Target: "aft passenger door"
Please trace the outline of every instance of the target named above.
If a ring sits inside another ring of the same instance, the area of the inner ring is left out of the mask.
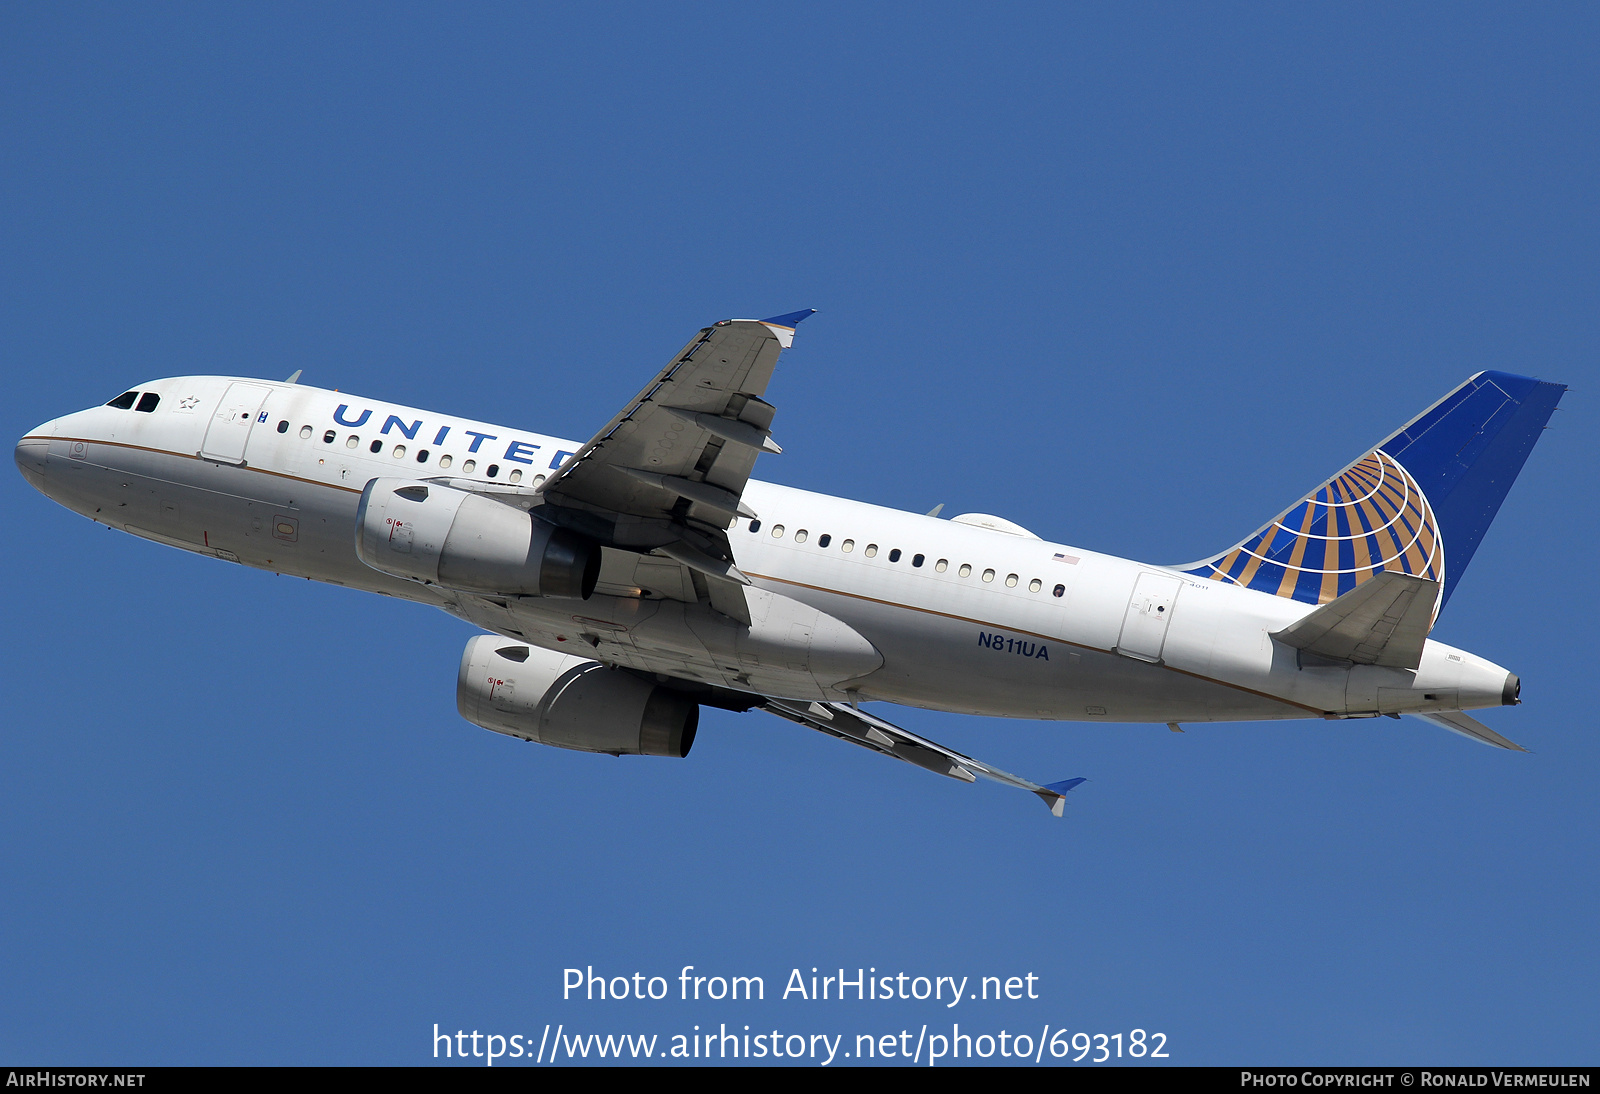
[[[229,464],[243,464],[246,444],[256,417],[263,403],[272,390],[269,386],[235,381],[227,388],[207,429],[201,452],[203,458]]]
[[[1136,659],[1159,664],[1175,599],[1182,584],[1181,579],[1175,576],[1150,572],[1141,572],[1127,607],[1120,636],[1116,648],[1117,653]]]

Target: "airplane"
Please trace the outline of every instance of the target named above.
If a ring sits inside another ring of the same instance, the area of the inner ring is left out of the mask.
[[[1000,516],[916,514],[753,480],[757,458],[778,453],[767,387],[807,310],[760,320],[726,320],[704,328],[586,443],[301,385],[229,376],[185,376],[145,382],[98,406],[46,422],[18,441],[14,457],[26,480],[49,498],[110,528],[233,563],[404,598],[443,609],[485,632],[467,641],[457,675],[457,708],[469,723],[527,741],[599,754],[687,757],[702,707],[763,712],[956,780],[988,779],[1037,794],[1057,817],[1080,778],[1036,784],[908,731],[864,708],[867,702],[1034,720],[1162,723],[1415,716],[1490,746],[1521,748],[1463,712],[1520,702],[1518,675],[1428,636],[1566,387],[1504,372],[1478,372],[1231,549],[1186,565],[1153,565],[1046,540]]]

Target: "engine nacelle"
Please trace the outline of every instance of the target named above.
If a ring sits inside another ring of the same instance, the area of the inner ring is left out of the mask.
[[[589,599],[602,565],[599,545],[508,504],[462,490],[408,479],[378,478],[368,483],[362,494],[356,521],[356,553],[366,565],[393,576],[475,592]]]
[[[463,653],[458,679],[458,708],[463,718],[481,727],[539,743],[588,752],[684,757],[689,753],[698,725],[699,705],[686,696],[592,660],[561,654],[494,635],[481,635],[469,641]]]

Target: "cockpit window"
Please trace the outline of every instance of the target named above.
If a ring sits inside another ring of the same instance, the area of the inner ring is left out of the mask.
[[[137,391],[128,391],[105,404],[107,406],[125,410],[132,408],[139,394]]]
[[[146,392],[140,399],[135,409],[139,412],[150,413],[156,409],[160,400],[160,396],[155,392]]]

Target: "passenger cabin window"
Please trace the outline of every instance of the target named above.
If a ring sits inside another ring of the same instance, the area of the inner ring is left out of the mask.
[[[878,551],[878,546],[875,544],[869,544],[864,550],[865,557],[875,557]]]
[[[818,546],[821,548],[827,548],[831,542],[831,534],[824,534],[819,537]]]
[[[891,563],[898,562],[901,557],[901,550],[897,548],[891,550],[889,556],[889,560]]]
[[[521,481],[523,472],[519,469],[513,469],[508,476],[510,482],[516,483]]]
[[[537,474],[534,479],[533,482],[536,487],[543,484],[546,480],[546,476],[543,474]],[[755,523],[759,525],[759,521]]]
[[[358,435],[350,435],[346,441],[346,447],[349,449],[355,449],[359,447],[360,441]]]
[[[970,564],[962,564],[959,568],[958,573],[960,577],[965,578],[970,576],[972,572],[972,568]]]
[[[486,472],[487,477],[492,478],[497,477],[499,468],[498,464],[490,464],[487,469]]]
[[[425,463],[427,460],[429,455],[429,451],[425,449],[419,450],[416,456],[416,462],[421,463]]]
[[[406,453],[406,446],[402,444],[397,444],[392,447],[391,452],[393,457],[397,459],[403,458]]]
[[[305,425],[300,428],[299,435],[301,439],[308,439],[312,436],[313,430],[312,426],[308,425]]]
[[[122,394],[105,404],[107,406],[125,410],[131,409],[139,393],[136,391],[130,391]]]
[[[1036,593],[1042,590],[1042,583],[1040,579],[1035,578],[1030,581],[1029,586],[1029,592]]]
[[[1058,584],[1054,586],[1052,594],[1055,598],[1060,598],[1064,596],[1065,588],[1063,584]]]
[[[447,454],[441,456],[439,460],[439,467],[444,468],[449,468],[453,462],[453,457]]]
[[[154,392],[146,392],[140,399],[135,409],[139,412],[150,413],[156,409],[160,400],[160,396]]]
[[[944,559],[939,559],[935,564],[935,571],[941,573],[945,572],[948,568],[948,561]]]
[[[773,538],[782,538],[786,529],[783,525],[779,524],[772,527],[771,534]]]
[[[1019,579],[1018,574],[1012,573],[1014,574],[1008,574],[1005,580],[1006,586],[1013,588],[1017,586]]]
[[[986,569],[982,575],[982,580],[985,582],[992,582],[995,577],[995,571],[992,569]]]
[[[369,450],[371,453],[376,454],[381,452],[384,443],[380,440],[375,439],[370,443]]]
[[[794,537],[795,542],[800,543],[806,542],[808,538],[808,531],[804,529],[800,529],[795,532]]]
[[[912,560],[912,566],[915,568],[919,568],[924,564],[925,556],[919,553],[914,556]]]
[[[476,465],[475,460],[468,459],[464,463],[462,468],[463,474],[472,474],[475,470]]]
[[[336,437],[336,432],[333,430],[327,430],[324,435],[323,438],[324,443],[332,444]]]
[[[761,521],[758,519],[751,519],[749,526],[749,530],[751,533],[755,533],[759,532],[761,525]]]
[[[853,539],[845,539],[841,545],[841,551],[844,553],[852,553],[855,546]]]
[[[287,432],[290,424],[287,420],[280,420],[277,426],[277,432],[283,434]]]

